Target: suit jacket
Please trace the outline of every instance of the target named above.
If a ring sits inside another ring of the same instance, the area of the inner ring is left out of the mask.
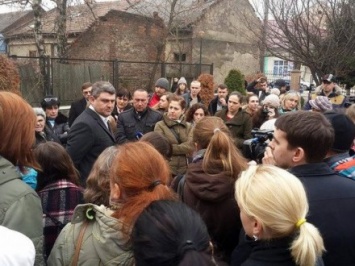
[[[70,130],[68,137],[67,147],[66,148],[80,174],[83,187],[95,161],[104,149],[115,144],[114,135],[111,133],[98,114],[89,108],[87,108],[75,121]]]
[[[70,126],[74,123],[75,119],[85,110],[87,106],[87,102],[85,98],[83,98],[81,99],[76,101],[71,104],[71,108],[70,108],[68,121]]]

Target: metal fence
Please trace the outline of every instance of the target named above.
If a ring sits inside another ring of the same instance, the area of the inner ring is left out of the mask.
[[[51,94],[59,97],[63,105],[68,105],[73,101],[81,97],[81,85],[85,82],[95,82],[101,80],[110,81],[116,89],[124,87],[132,91],[137,88],[144,88],[150,92],[154,86],[154,81],[163,76],[169,79],[184,76],[188,82],[195,79],[202,73],[206,73],[213,74],[213,64],[198,64],[178,63],[125,61],[113,60],[65,59],[45,57],[46,58],[34,57],[10,57],[16,64],[19,70],[21,81],[21,91],[23,96],[28,102],[34,106],[38,106],[42,98],[46,95]]]

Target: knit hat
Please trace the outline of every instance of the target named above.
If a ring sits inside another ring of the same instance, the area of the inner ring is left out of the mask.
[[[323,111],[322,112],[329,110],[332,110],[333,108],[331,103],[327,96],[318,96],[313,100],[309,100],[309,103],[312,107],[313,108],[319,111]]]
[[[263,102],[263,105],[266,105],[267,104],[275,108],[279,108],[280,106],[280,100],[278,96],[274,94],[269,94],[271,95],[266,96]]]
[[[158,87],[163,88],[168,91],[169,89],[169,81],[165,78],[160,78],[156,81],[155,86],[156,87]]]
[[[181,77],[178,82],[178,84],[187,84],[187,82],[185,78],[183,77]]]
[[[280,94],[280,90],[277,88],[272,88],[271,90],[270,88],[270,93],[273,94],[277,95],[278,97]]]
[[[331,123],[333,127],[335,135],[334,140],[334,142],[331,149],[337,152],[345,152],[349,150],[352,144],[355,137],[355,126],[351,119],[344,114],[338,113],[334,111],[328,111],[324,113],[324,115]]]

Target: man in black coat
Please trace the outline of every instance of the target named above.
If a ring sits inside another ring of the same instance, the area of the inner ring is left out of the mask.
[[[301,111],[288,113],[278,118],[275,123],[276,129],[274,133],[274,138],[266,149],[263,163],[269,163],[274,164],[282,168],[287,169],[301,180],[306,190],[309,203],[309,212],[306,218],[309,222],[313,224],[319,229],[324,241],[326,251],[323,256],[324,265],[355,265],[355,231],[354,227],[355,213],[355,181],[341,177],[334,172],[323,160],[334,141],[334,131],[331,124],[323,114],[317,112]]]
[[[41,105],[46,115],[46,131],[55,139],[60,141],[59,143],[65,146],[67,142],[68,131],[69,131],[68,119],[63,113],[59,112],[60,102],[58,97],[52,95],[48,95],[43,98]]]
[[[89,98],[90,106],[81,113],[75,121],[70,130],[67,145],[67,150],[80,174],[81,178],[81,183],[84,187],[87,178],[95,161],[104,149],[115,144],[114,136],[108,125],[108,118],[111,114],[113,110],[115,102],[115,88],[108,82],[100,81],[93,84],[91,96]]]
[[[211,116],[215,115],[216,112],[227,108],[228,98],[228,89],[226,85],[222,84],[219,84],[217,90],[217,95],[210,103],[208,107],[208,110]]]
[[[149,132],[154,131],[155,124],[162,119],[162,114],[158,112],[147,106],[149,97],[148,92],[142,89],[137,89],[133,94],[133,108],[123,112],[118,115],[117,123],[117,127],[116,140],[118,144],[122,144],[128,141],[132,141],[140,139],[144,134]]]
[[[83,98],[72,103],[70,108],[69,115],[69,120],[68,118],[69,126],[70,126],[74,123],[75,119],[85,110],[88,104],[90,93],[91,95],[92,85],[90,82],[87,82],[83,84],[81,89],[82,91]]]

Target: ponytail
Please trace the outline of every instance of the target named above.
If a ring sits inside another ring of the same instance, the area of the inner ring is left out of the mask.
[[[236,180],[240,172],[246,169],[247,166],[246,161],[235,146],[233,139],[230,137],[229,132],[224,131],[219,128],[215,128],[212,136],[207,147],[203,161],[203,169],[206,173],[213,174],[217,170],[223,169],[223,171],[229,172],[235,181]]]
[[[310,266],[315,265],[318,258],[321,257],[323,251],[325,251],[323,240],[318,229],[314,225],[309,223],[305,221],[304,223],[299,226],[299,233],[295,238],[291,245],[291,253],[296,264],[302,266]]]

